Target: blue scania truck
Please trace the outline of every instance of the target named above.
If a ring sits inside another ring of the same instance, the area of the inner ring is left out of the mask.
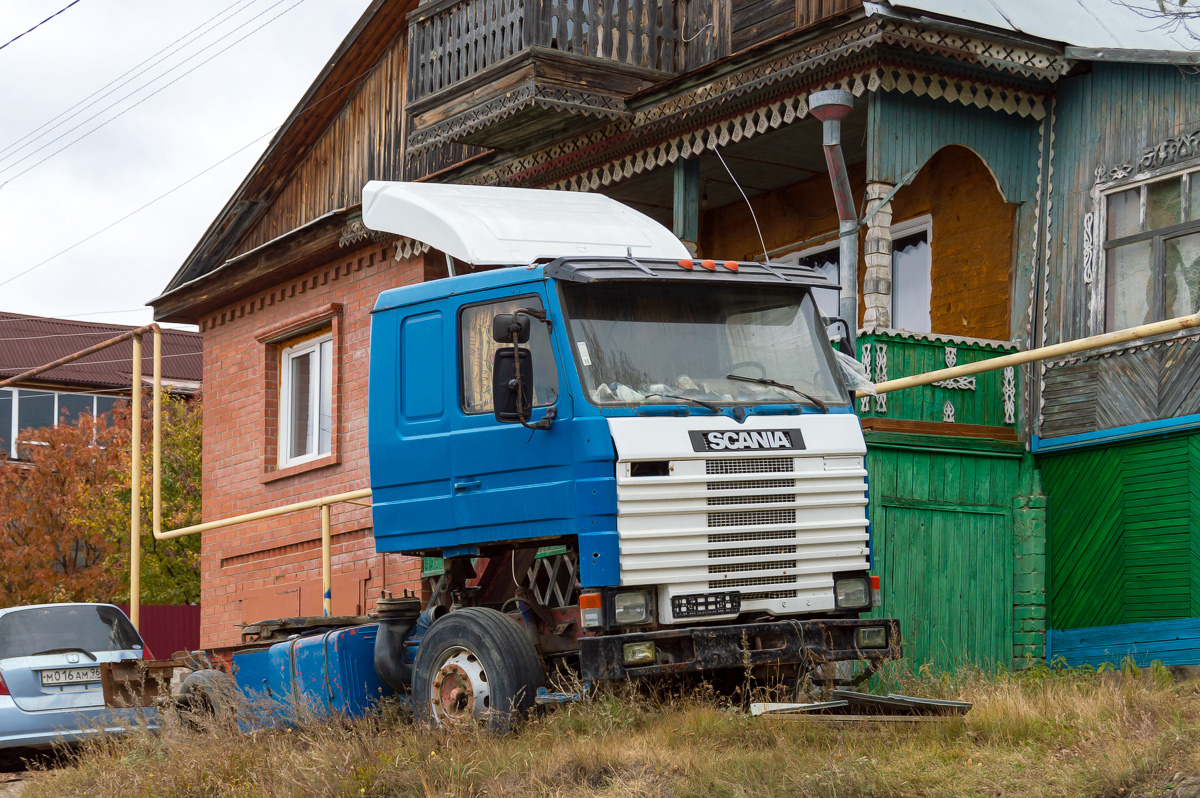
[[[555,673],[571,671],[588,682],[686,673],[714,679],[749,675],[789,685],[811,678],[845,684],[901,653],[897,621],[864,617],[878,602],[878,582],[872,583],[864,438],[813,290],[836,288],[806,266],[697,259],[660,224],[598,194],[375,182],[364,189],[363,219],[370,229],[409,237],[445,254],[451,277],[385,291],[373,310],[370,348],[369,445],[375,550],[444,559],[444,572],[424,595],[381,599],[371,653],[379,681],[408,698],[415,713],[439,722],[486,719],[526,710]]]

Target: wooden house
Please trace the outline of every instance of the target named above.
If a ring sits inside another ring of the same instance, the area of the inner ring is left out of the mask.
[[[445,258],[416,242],[372,233],[360,221],[360,191],[366,180],[420,180],[603,192],[661,220],[699,254],[721,258],[803,260],[856,288],[860,360],[876,380],[977,360],[1136,317],[1125,277],[1116,315],[1106,313],[1104,259],[1128,242],[1160,253],[1163,237],[1141,227],[1112,240],[1102,237],[1110,193],[1183,164],[1192,151],[1197,78],[1176,68],[1186,44],[1119,4],[1062,3],[1051,12],[1032,0],[968,2],[827,0],[538,0],[441,0],[425,3],[379,0],[371,5],[154,305],[157,319],[200,324],[205,358],[205,515],[212,519],[366,485],[365,383],[369,308],[380,289],[446,276]],[[1017,372],[1011,369],[860,401],[872,475],[870,516],[886,614],[900,618],[915,660],[1017,664],[1045,655],[1047,573],[1081,602],[1082,586],[1101,591],[1118,574],[1140,580],[1149,547],[1096,567],[1078,551],[1107,548],[1091,520],[1056,508],[1079,503],[1070,479],[1095,480],[1070,458],[1092,458],[1109,444],[1089,437],[1083,455],[1065,453],[1074,436],[1151,419],[1119,416],[1102,397],[1117,371],[1162,382],[1187,347],[1166,344],[1143,351]],[[235,643],[238,623],[319,608],[319,532],[315,519],[293,518],[210,536],[203,542],[204,644]],[[364,612],[380,589],[414,585],[428,564],[372,553],[369,510],[349,506],[334,515],[334,611]],[[842,124],[843,149],[859,218],[856,263],[841,263],[835,202],[809,95],[831,87],[849,91],[856,104]],[[1051,599],[1051,627],[1125,622],[1134,616],[1059,611]],[[1197,575],[1200,551],[1187,506],[1173,549]],[[1150,405],[1132,384],[1121,407],[1171,415],[1159,396],[1180,398],[1187,390],[1155,387]],[[302,412],[289,380],[300,370],[319,375]],[[1039,484],[1039,462],[1050,475],[1052,560],[1047,562],[1047,501]],[[1093,472],[1137,483],[1137,458]],[[1137,537],[1134,511],[1112,535]],[[818,299],[834,315],[841,297],[831,290]],[[1172,443],[1187,463],[1192,449]]]

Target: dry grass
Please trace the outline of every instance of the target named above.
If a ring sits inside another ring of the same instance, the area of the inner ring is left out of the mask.
[[[838,727],[785,718],[752,718],[713,699],[696,696],[619,697],[607,695],[545,713],[507,739],[473,730],[431,731],[411,726],[398,712],[356,723],[303,722],[297,729],[243,734],[228,726],[200,734],[177,728],[91,745],[71,766],[33,776],[24,798],[160,796],[611,796],[1048,796],[1162,794],[1175,771],[1200,774],[1200,683],[1175,681],[1162,669],[1098,674],[1037,669],[1020,675],[978,673],[916,678],[893,675],[882,680],[885,689],[975,702],[965,723],[915,727]]]

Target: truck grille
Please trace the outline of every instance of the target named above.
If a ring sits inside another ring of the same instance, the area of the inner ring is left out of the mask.
[[[738,453],[730,456],[672,460],[667,476],[633,477],[630,463],[618,463],[618,528],[621,544],[622,585],[659,584],[673,594],[699,594],[712,591],[740,590],[742,611],[764,610],[784,614],[831,609],[833,576],[836,572],[865,569],[867,562],[865,475],[860,456],[755,456]],[[746,479],[743,475],[771,475]]]

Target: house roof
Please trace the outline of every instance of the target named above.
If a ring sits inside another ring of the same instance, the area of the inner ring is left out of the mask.
[[[867,14],[885,14],[897,12],[987,26],[998,30],[1058,43],[1080,49],[1075,54],[1078,58],[1106,57],[1094,50],[1147,51],[1139,60],[1156,62],[1155,53],[1187,53],[1198,46],[1184,25],[1177,25],[1159,12],[1157,0],[994,0],[879,0],[864,4]]]
[[[0,379],[6,379],[51,362],[136,328],[132,326],[59,319],[0,312]],[[126,341],[79,360],[44,373],[31,381],[95,388],[129,388],[132,380],[132,341]],[[198,333],[164,328],[162,338],[162,374],[164,381],[180,383],[200,383],[202,376],[201,338]],[[152,372],[152,349],[147,338],[143,347],[143,374],[148,377]]]

